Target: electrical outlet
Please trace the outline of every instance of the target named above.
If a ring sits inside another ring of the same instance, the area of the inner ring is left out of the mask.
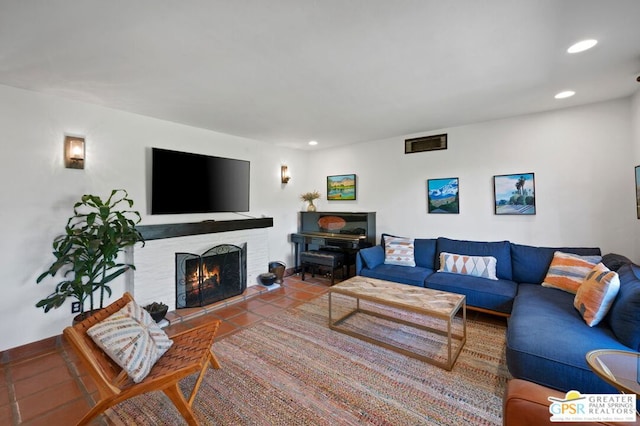
[[[80,313],[81,308],[80,306],[80,302],[76,301],[77,302],[72,302],[71,307],[71,313]]]

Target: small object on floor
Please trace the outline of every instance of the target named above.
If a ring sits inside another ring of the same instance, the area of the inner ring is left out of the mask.
[[[269,266],[269,272],[276,274],[276,278],[275,282],[279,284],[283,283],[283,279],[286,267],[285,263],[280,261],[274,261],[269,263],[268,268]]]
[[[263,273],[259,275],[259,280],[262,285],[266,286],[270,286],[274,284],[276,280],[276,275],[273,273]]]

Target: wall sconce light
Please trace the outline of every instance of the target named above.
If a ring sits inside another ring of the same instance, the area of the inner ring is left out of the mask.
[[[85,139],[79,137],[65,136],[64,149],[64,160],[66,168],[80,169],[84,169],[85,153]]]
[[[281,168],[281,181],[283,184],[287,184],[291,178],[289,174],[288,168],[286,165],[282,165]]]

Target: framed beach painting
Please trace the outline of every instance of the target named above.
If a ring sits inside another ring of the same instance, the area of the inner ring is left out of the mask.
[[[636,202],[637,218],[640,219],[640,166],[636,166],[635,169],[635,176],[636,198]],[[640,375],[640,371],[639,369],[639,373]]]
[[[500,215],[536,215],[535,198],[535,186],[534,173],[518,173],[520,174],[498,175],[494,176],[494,196],[495,214]]]
[[[457,177],[453,178],[429,179],[427,182],[427,197],[428,213],[459,214],[459,181]]]
[[[356,200],[356,174],[346,174],[342,175],[327,176],[327,200]]]

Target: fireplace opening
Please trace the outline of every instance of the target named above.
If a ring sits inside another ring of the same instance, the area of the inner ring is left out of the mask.
[[[246,289],[247,282],[246,277],[246,243],[240,247],[228,244],[219,245],[212,248],[200,255],[189,253],[176,253],[176,308],[188,308],[205,306],[243,293]]]

